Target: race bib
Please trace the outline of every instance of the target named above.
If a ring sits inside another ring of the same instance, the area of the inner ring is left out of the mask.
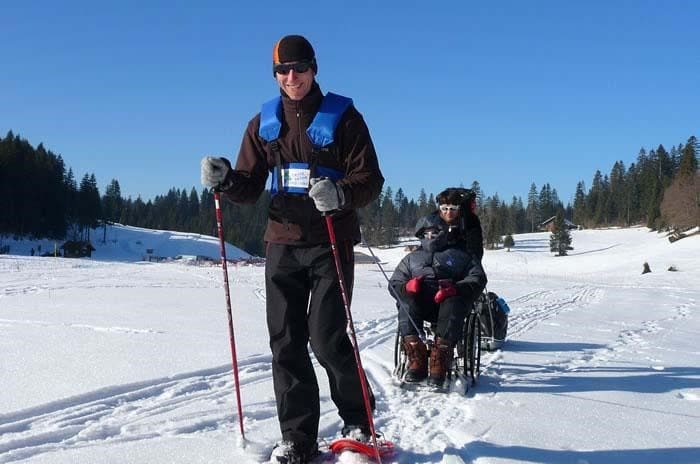
[[[292,167],[282,169],[282,185],[285,190],[293,189],[295,192],[302,188],[305,192],[309,188],[310,176],[310,171],[308,168]]]

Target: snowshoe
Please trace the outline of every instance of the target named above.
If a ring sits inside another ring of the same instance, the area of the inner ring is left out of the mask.
[[[343,437],[332,441],[329,447],[330,451],[337,455],[346,452],[358,453],[366,456],[372,458],[376,456],[376,451],[371,440],[368,442],[363,442],[349,438]],[[380,457],[384,457],[392,455],[396,450],[393,443],[382,438],[377,438],[377,444]]]
[[[270,462],[274,464],[304,464],[310,462],[320,454],[316,442],[309,446],[304,446],[298,443],[286,440],[285,440],[277,444],[276,444],[271,453]]]

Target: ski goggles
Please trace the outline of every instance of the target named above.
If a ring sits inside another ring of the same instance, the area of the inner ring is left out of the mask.
[[[454,212],[459,211],[460,206],[458,205],[440,205],[439,208],[441,212],[445,213],[449,211],[450,212]]]
[[[274,71],[279,74],[286,75],[292,70],[296,73],[304,73],[308,71],[312,66],[312,61],[300,61],[295,63],[282,64],[278,64],[274,66]]]

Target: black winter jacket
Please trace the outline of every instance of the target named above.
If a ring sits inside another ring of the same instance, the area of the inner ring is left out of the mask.
[[[421,291],[427,291],[435,293],[438,289],[438,281],[442,279],[449,279],[454,282],[460,295],[470,302],[475,300],[478,295],[482,292],[487,282],[487,278],[480,261],[473,253],[466,251],[462,247],[451,246],[440,251],[430,252],[424,246],[404,257],[394,271],[389,284],[401,298],[405,296],[405,284],[414,277],[424,276],[421,286]]]
[[[477,215],[469,211],[464,213],[464,216],[459,218],[459,227],[450,232],[450,228],[446,222],[441,218],[438,211],[435,211],[417,222],[416,236],[419,238],[421,221],[427,224],[435,225],[441,229],[448,231],[448,241],[452,244],[476,255],[480,261],[483,259],[483,234],[480,221]]]

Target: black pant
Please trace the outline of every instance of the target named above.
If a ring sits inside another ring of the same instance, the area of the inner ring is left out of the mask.
[[[314,443],[317,439],[320,413],[318,384],[307,347],[309,342],[318,361],[325,369],[329,379],[331,396],[345,424],[366,425],[367,421],[360,380],[352,346],[346,331],[346,316],[333,255],[330,245],[302,247],[279,244],[268,244],[266,260],[266,293],[267,321],[273,360],[273,380],[279,420],[283,439],[305,444]],[[351,242],[342,242],[339,247],[344,279],[350,300],[354,275],[354,257]]]
[[[427,291],[414,295],[409,294],[403,299],[404,309],[399,308],[398,318],[399,322],[399,331],[402,336],[413,335],[419,335],[409,319],[408,314],[422,332],[423,329],[423,321],[437,322],[436,336],[446,339],[454,346],[461,336],[469,302],[459,295],[448,297],[438,305],[433,300],[435,292]]]

